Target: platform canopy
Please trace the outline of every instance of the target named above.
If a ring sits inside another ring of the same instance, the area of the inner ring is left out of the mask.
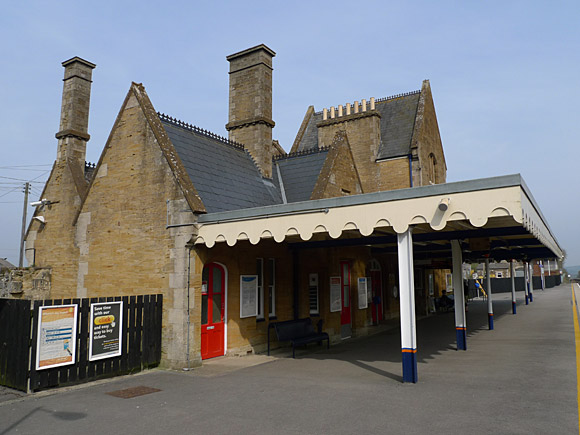
[[[217,243],[227,243],[230,247],[241,241],[247,241],[255,245],[267,239],[288,243],[297,248],[367,245],[381,252],[397,252],[397,236],[412,226],[415,258],[451,258],[451,240],[460,240],[465,259],[491,258],[497,261],[504,259],[561,258],[563,253],[531,193],[520,174],[511,175],[380,192],[199,215],[194,244],[211,248]]]

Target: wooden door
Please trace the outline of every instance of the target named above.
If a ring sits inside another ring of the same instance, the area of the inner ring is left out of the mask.
[[[223,356],[225,353],[224,343],[225,323],[225,270],[220,264],[212,263],[204,267],[202,278],[202,310],[201,343],[201,353],[202,359],[207,359],[219,356]]]
[[[372,306],[371,304],[372,312],[372,318],[373,324],[377,324],[383,320],[383,310],[382,289],[381,270],[371,270],[371,276]]]

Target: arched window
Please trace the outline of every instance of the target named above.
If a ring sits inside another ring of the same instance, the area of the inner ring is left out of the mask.
[[[436,163],[437,165],[436,159],[433,153],[430,153],[428,159],[428,175],[429,181],[433,184],[437,184]]]

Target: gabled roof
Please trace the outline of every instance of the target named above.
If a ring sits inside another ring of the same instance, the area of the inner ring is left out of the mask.
[[[328,148],[314,149],[313,152],[297,153],[292,154],[282,157],[274,159],[274,180],[277,181],[278,173],[282,177],[283,189],[288,203],[310,200],[315,185],[319,177],[320,173],[328,154]]]
[[[376,102],[376,109],[381,115],[381,144],[377,156],[377,160],[382,159],[391,158],[409,155],[411,151],[411,142],[420,95],[420,91],[416,91],[404,95],[391,97]]]
[[[0,269],[6,268],[9,269],[13,269],[17,267],[11,263],[4,258],[0,258]]]
[[[270,180],[263,178],[250,154],[240,145],[223,138],[167,116],[159,114],[161,122],[186,171],[208,212],[212,213],[279,204],[283,203],[279,188]]]
[[[417,90],[409,93],[397,95],[376,100],[376,109],[381,115],[380,127],[381,131],[381,145],[377,155],[377,159],[385,159],[409,155],[411,152],[411,141],[414,129],[415,120],[421,91]],[[322,112],[314,112],[309,118],[306,124],[304,132],[299,142],[293,151],[303,151],[318,148],[318,133],[317,124],[322,121]]]

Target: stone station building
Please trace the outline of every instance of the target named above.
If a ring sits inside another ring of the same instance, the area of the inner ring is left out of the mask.
[[[562,257],[560,249],[520,175],[446,184],[446,166],[429,82],[424,80],[420,90],[386,98],[362,100],[317,111],[309,107],[289,155],[272,138],[272,63],[275,53],[263,44],[226,57],[230,64],[228,139],[155,111],[142,84],[131,84],[96,167],[85,164],[91,79],[95,65],[77,57],[64,62],[65,76],[57,158],[34,217],[28,229],[26,243],[29,264],[51,269],[51,298],[96,297],[162,293],[164,297],[162,362],[165,366],[179,368],[218,356],[265,351],[269,323],[306,317],[321,321],[332,342],[373,332],[374,326],[394,316],[401,319],[404,380],[417,381],[416,364],[415,315],[427,314],[429,297],[445,286],[445,275],[453,270],[458,341],[465,344],[465,319],[461,272],[462,257],[505,259],[549,258]],[[498,241],[508,240],[513,249],[493,250]]]

